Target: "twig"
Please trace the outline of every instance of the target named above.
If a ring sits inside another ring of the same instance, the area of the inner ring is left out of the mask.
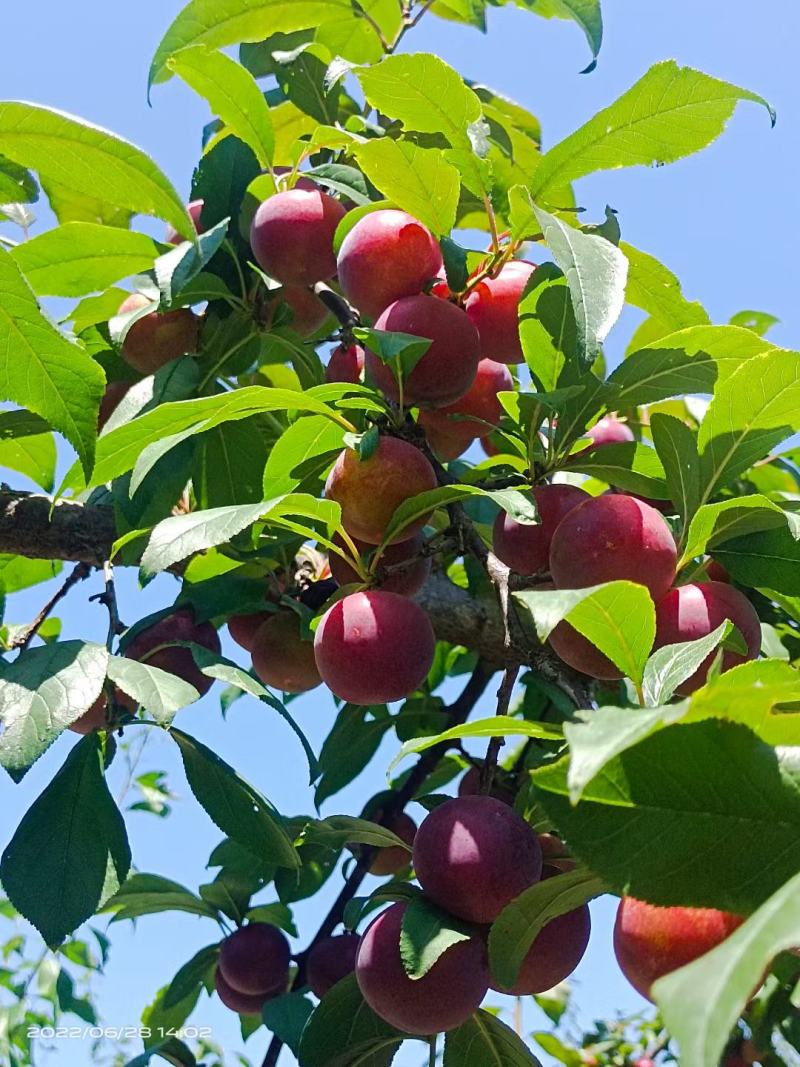
[[[490,738],[480,777],[479,793],[484,794],[489,793],[497,766],[500,751],[505,742],[502,736]],[[497,693],[497,716],[503,716],[507,714],[515,683],[520,669],[515,666],[506,669]]]
[[[435,1067],[437,1058],[437,1035],[433,1035],[429,1040],[429,1067]]]
[[[360,319],[356,310],[341,296],[322,281],[313,286],[314,293],[335,317],[345,331],[348,331],[360,324]]]
[[[26,648],[60,600],[64,598],[75,585],[89,577],[92,568],[86,563],[79,563],[73,570],[62,585],[44,606],[33,621],[30,626],[11,643],[11,648],[22,650]]]
[[[309,954],[320,941],[329,936],[342,921],[346,905],[353,899],[365,877],[371,864],[375,849],[364,847],[360,852],[355,866],[348,877],[339,895],[331,907],[310,944],[296,959],[297,970],[292,989],[300,989],[305,983],[305,971]],[[411,800],[448,748],[446,742],[432,747],[422,754],[403,784],[383,807],[375,821],[384,826],[389,825]],[[462,692],[447,710],[450,725],[456,725],[465,721],[484,691],[493,673],[493,668],[479,660]],[[275,1035],[272,1039],[261,1067],[275,1067],[284,1043]]]
[[[125,628],[121,623],[119,617],[114,583],[113,566],[110,561],[106,560],[103,565],[105,588],[103,593],[97,594],[89,598],[92,601],[103,604],[107,609],[109,616],[109,625],[107,634],[106,645],[108,652],[112,652],[114,640]]]

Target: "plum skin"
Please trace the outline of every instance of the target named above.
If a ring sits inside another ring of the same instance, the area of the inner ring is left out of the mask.
[[[215,989],[223,1004],[231,1010],[238,1014],[255,1016],[259,1016],[264,1003],[274,994],[262,994],[248,995],[233,988],[224,978],[218,965],[215,971],[214,978]]]
[[[195,643],[216,654],[221,652],[219,634],[210,622],[196,623],[191,608],[180,608],[139,633],[126,647],[123,654],[127,658],[137,660],[175,675],[192,685],[202,697],[211,688],[214,680],[201,672],[196,665],[190,649],[176,646],[170,646],[168,642],[183,641]],[[129,707],[130,698],[120,695],[120,702]]]
[[[446,462],[457,457],[476,439],[485,437],[498,426],[503,412],[497,393],[513,389],[513,379],[506,365],[489,359],[480,359],[475,378],[471,386],[461,398],[453,403],[436,409],[420,411],[418,422],[425,430],[429,442],[434,451]],[[466,418],[454,418],[450,416],[466,416]]]
[[[199,320],[189,308],[180,308],[173,311],[164,312],[154,311],[140,318],[130,326],[121,347],[121,353],[126,362],[139,372],[146,375],[152,374],[171,361],[185,354],[196,352],[199,334]],[[119,314],[126,314],[147,306],[151,302],[143,293],[133,293],[120,304]]]
[[[344,449],[332,467],[326,483],[326,497],[341,504],[343,525],[351,536],[370,545],[378,545],[396,509],[408,498],[436,488],[437,482],[434,470],[427,458],[411,444],[394,437],[382,436],[374,453],[364,461],[351,449]],[[395,540],[406,540],[422,529],[428,519],[427,514],[404,528]]]
[[[529,825],[506,804],[490,796],[464,796],[448,801],[434,809],[421,824],[414,843],[413,861],[419,883],[428,897],[455,916],[476,923],[492,923],[509,903],[541,878],[542,870],[542,852],[537,836]]]
[[[427,227],[407,213],[396,209],[383,209],[369,213],[356,222],[342,242],[337,259],[337,272],[344,295],[363,314],[374,320],[391,304],[400,298],[421,293],[426,283],[443,268],[440,247]]]
[[[714,909],[682,907],[658,907],[631,897],[623,897],[618,908],[614,930],[614,951],[621,970],[633,987],[645,998],[651,999],[651,987],[656,980],[701,957],[721,943],[741,925],[744,919],[735,914]]]
[[[382,554],[379,562],[381,566],[391,567],[408,561],[408,565],[391,570],[375,587],[404,596],[414,596],[423,586],[430,575],[432,563],[430,557],[422,557],[418,555],[424,543],[422,536],[418,534],[407,540],[388,545]],[[354,568],[340,556],[332,552],[329,556],[329,563],[332,576],[340,586],[356,583],[361,584],[361,580]],[[374,547],[357,541],[354,542],[362,555]],[[336,536],[333,540],[342,547],[344,543]]]
[[[322,683],[315,662],[313,643],[309,640],[303,640],[301,634],[300,619],[292,610],[275,612],[263,622],[254,634],[250,651],[255,672],[264,684],[288,693],[296,694],[309,691]]]
[[[352,384],[359,384],[363,378],[365,356],[364,349],[360,346],[355,344],[347,346],[340,344],[332,351],[326,368],[325,375],[326,382],[330,383],[334,382]]]
[[[465,306],[466,312],[478,331],[484,356],[496,361],[508,364],[517,364],[523,362],[524,356],[519,335],[519,304],[529,280],[536,268],[534,264],[519,260],[510,260],[494,278],[487,278],[478,283],[468,297]]]
[[[361,939],[357,933],[346,933],[325,938],[314,945],[309,954],[306,967],[306,979],[314,995],[321,999],[339,982],[354,972],[358,950]]]
[[[495,522],[493,530],[493,549],[498,558],[518,574],[529,576],[548,569],[550,546],[556,529],[563,518],[574,508],[591,498],[584,490],[570,484],[549,484],[535,487],[533,493],[540,519],[537,525],[526,525],[517,522],[506,513],[501,511]]]
[[[224,940],[221,947],[218,967],[223,979],[234,991],[251,996],[263,996],[276,993],[286,985],[290,958],[289,944],[284,935],[278,928],[269,924],[255,922],[239,928]]]
[[[359,705],[383,704],[402,699],[420,687],[432,666],[435,649],[435,636],[428,616],[415,602],[398,594],[376,590],[353,593],[336,602],[324,615],[317,629],[314,644],[317,666],[322,679],[337,697]]]
[[[496,991],[518,996],[532,995],[542,993],[563,981],[573,973],[581,961],[587,949],[591,932],[591,919],[588,905],[584,904],[557,917],[546,924],[535,938],[522,964],[515,983],[507,988],[495,982],[491,985]]]
[[[389,846],[375,851],[369,867],[369,873],[378,877],[391,876],[408,867],[411,862],[411,853],[399,846]],[[417,825],[413,819],[404,812],[400,812],[385,826],[407,844],[413,846],[417,830]]]
[[[375,918],[363,936],[356,960],[356,977],[365,1000],[375,1013],[395,1027],[410,1034],[430,1035],[450,1030],[462,1025],[476,1011],[487,992],[489,977],[484,943],[477,937],[456,943],[444,952],[429,971],[421,979],[413,980],[406,974],[400,954],[400,939],[405,903],[396,903]]]
[[[286,286],[309,286],[332,277],[336,271],[336,261],[333,249],[334,232],[347,211],[340,202],[318,189],[309,190],[296,188],[271,196],[260,205],[253,219],[250,237],[253,254],[264,271]]]

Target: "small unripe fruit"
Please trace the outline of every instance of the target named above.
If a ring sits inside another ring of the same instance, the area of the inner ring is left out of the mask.
[[[235,991],[250,996],[262,996],[274,994],[285,987],[287,981],[290,958],[289,944],[282,932],[276,927],[269,924],[255,922],[239,928],[222,942],[219,960],[219,970],[225,982]]]
[[[153,311],[131,325],[122,344],[121,353],[127,363],[143,374],[152,374],[172,360],[197,350],[199,323],[197,317],[187,307],[165,312]],[[120,305],[119,314],[126,314],[147,306],[151,302],[144,294],[134,293]]]
[[[390,568],[383,580],[375,586],[385,591],[405,596],[414,596],[422,587],[430,575],[431,567],[431,557],[421,557],[419,553],[424,543],[422,536],[418,534],[406,541],[398,542],[388,546],[381,556],[379,563],[381,567]],[[340,587],[361,581],[355,569],[338,555],[331,553],[329,559],[331,574]],[[375,547],[355,540],[355,544],[363,557]],[[344,548],[344,543],[338,536],[333,541]],[[406,562],[408,566],[397,566]]]
[[[381,704],[403,699],[420,687],[432,665],[435,649],[435,637],[428,616],[414,601],[393,593],[372,590],[353,594],[335,603],[324,615],[317,629],[314,643],[317,667],[325,684],[340,698],[361,705]]]
[[[221,973],[220,968],[216,968],[214,978],[215,989],[223,1004],[231,1010],[242,1015],[260,1016],[263,1005],[273,994],[266,994],[249,995],[238,991],[228,984]]]
[[[187,203],[187,210],[191,218],[196,232],[200,234],[204,232],[200,222],[200,218],[204,207],[204,199],[198,199]],[[189,239],[181,236],[173,226],[169,224],[165,236],[165,242],[169,244],[177,246]]]
[[[455,305],[425,294],[400,298],[382,312],[375,324],[375,329],[402,333],[431,340],[432,344],[403,381],[403,402],[407,405],[419,405],[436,408],[451,404],[463,397],[474,383],[481,354],[478,334],[464,311]],[[367,349],[366,356],[367,376],[392,400],[399,401],[399,387],[392,369]]]
[[[210,622],[196,623],[191,608],[179,608],[135,636],[125,649],[124,656],[164,670],[181,678],[193,686],[202,696],[212,687],[213,679],[203,674],[196,665],[190,649],[169,644],[170,642],[183,641],[197,644],[216,654],[221,652],[219,636]],[[118,693],[119,702],[127,707],[131,706],[130,698]]]
[[[409,498],[436,488],[437,482],[435,473],[428,459],[412,445],[397,438],[382,436],[375,451],[368,459],[362,460],[353,449],[343,449],[331,471],[326,482],[326,496],[342,505],[342,523],[352,537],[369,544],[378,545],[396,509]],[[428,518],[427,514],[403,530],[396,540],[405,540],[422,529]]]
[[[370,873],[379,877],[391,876],[411,865],[411,853],[399,846],[389,846],[376,851],[369,868]],[[412,818],[404,812],[400,812],[386,828],[392,832],[407,844],[413,846],[417,830],[417,825]]]
[[[353,344],[349,346],[339,345],[333,350],[326,368],[325,377],[327,382],[333,382],[357,384],[363,380],[365,356],[364,350],[361,346]]]
[[[378,916],[368,928],[362,939],[356,962],[356,976],[363,996],[374,1012],[390,1024],[407,1033],[421,1035],[430,1035],[451,1030],[461,1025],[476,1011],[487,992],[489,978],[484,944],[477,938],[459,942],[447,949],[422,978],[413,980],[406,974],[400,953],[400,939],[405,903],[396,903]]]
[[[336,261],[333,250],[333,238],[337,227],[346,212],[341,203],[318,189],[311,191],[295,188],[270,197],[259,206],[251,226],[251,245],[255,259],[265,272],[284,285],[297,286],[309,286],[332,277],[336,271]]]
[[[479,923],[492,923],[510,902],[540,879],[542,870],[542,852],[536,835],[529,825],[506,804],[487,796],[465,796],[446,802],[433,810],[421,824],[414,843],[413,860],[418,879],[426,895],[446,910],[460,918]]]
[[[677,907],[659,907],[628,897],[623,897],[618,909],[614,931],[614,950],[619,965],[626,978],[641,995],[650,999],[651,987],[656,980],[699,958],[720,944],[745,921],[737,915],[713,909]]]
[[[314,945],[309,954],[306,969],[306,976],[309,986],[314,994],[321,999],[339,982],[353,973],[361,938],[356,933],[346,933],[341,935],[328,937]]]
[[[536,268],[533,264],[513,259],[503,267],[495,278],[487,278],[480,282],[466,299],[466,312],[479,332],[483,356],[507,364],[521,363],[524,357],[519,336],[519,303],[530,278]]]
[[[675,577],[677,558],[676,545],[669,527],[659,512],[643,502],[626,495],[606,495],[589,499],[573,509],[561,520],[552,537],[550,552],[550,571],[556,587],[560,589],[582,588],[622,579],[644,585],[656,601],[666,594]]]
[[[695,640],[707,636],[725,621],[730,620],[740,631],[747,646],[746,656],[729,650],[723,652],[722,671],[758,657],[761,645],[761,630],[758,615],[749,600],[737,589],[730,584],[710,581],[684,585],[671,590],[656,604],[656,633],[654,648]],[[689,695],[705,683],[710,668],[717,654],[716,649],[703,662],[694,674],[677,688],[676,692],[683,697]]]
[[[527,525],[517,522],[502,510],[495,521],[493,532],[493,549],[498,558],[515,572],[522,575],[532,575],[548,569],[551,542],[556,529],[564,517],[577,506],[590,499],[589,494],[578,487],[566,484],[548,484],[532,489],[541,521],[536,525]]]
[[[287,693],[303,693],[316,687],[321,681],[316,665],[313,642],[302,638],[299,617],[290,610],[273,613],[260,627],[254,635],[251,651],[254,671],[263,683]]]
[[[392,303],[400,298],[421,293],[427,282],[438,274],[442,267],[441,251],[431,232],[420,222],[405,212],[392,208],[369,213],[359,220],[346,235],[339,251],[337,266],[339,280],[346,297],[362,314],[374,320]]]

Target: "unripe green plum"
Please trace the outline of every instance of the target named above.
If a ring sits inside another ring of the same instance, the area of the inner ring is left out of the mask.
[[[346,211],[340,202],[318,189],[312,191],[296,188],[270,196],[258,207],[251,228],[251,246],[255,259],[265,272],[286,286],[309,286],[332,277],[336,271],[336,260],[333,250],[333,234]]]
[[[623,897],[618,908],[614,931],[614,951],[621,970],[633,987],[644,997],[651,999],[651,987],[656,980],[701,957],[720,944],[738,928],[744,920],[735,914],[712,909],[680,907],[658,907],[630,897]]]
[[[197,199],[189,202],[186,206],[197,234],[201,234],[205,231],[200,222],[200,218],[204,207],[204,199]],[[165,238],[166,243],[177,246],[189,238],[181,236],[173,226],[169,225],[166,231]]]
[[[384,877],[393,875],[409,866],[411,862],[411,853],[399,846],[389,846],[376,851],[369,868],[370,873],[379,877]],[[399,812],[386,827],[407,844],[413,846],[417,830],[417,825],[413,819],[404,812]]]
[[[542,871],[542,853],[536,834],[529,825],[506,804],[489,796],[465,796],[448,801],[435,808],[420,825],[414,844],[413,862],[419,882],[427,896],[453,915],[477,923],[492,923],[508,903],[540,879]]]
[[[196,665],[190,649],[169,643],[183,641],[197,644],[216,654],[220,654],[221,648],[218,633],[210,622],[196,623],[191,608],[179,608],[150,627],[137,634],[124,650],[124,657],[142,662],[177,676],[194,686],[202,697],[211,687],[214,680],[203,674]],[[132,705],[130,699],[119,693],[119,702],[128,708]]]
[[[414,596],[426,582],[431,572],[431,558],[419,556],[424,543],[422,535],[418,534],[408,540],[389,545],[382,554],[379,563],[379,567],[390,568],[383,579],[375,584],[376,588],[406,596]],[[341,557],[330,552],[329,563],[332,576],[340,587],[361,581],[355,569]],[[375,547],[356,540],[354,544],[364,558]],[[340,547],[344,547],[344,543],[338,536],[333,539]]]
[[[695,640],[707,636],[725,621],[730,620],[741,633],[747,646],[747,655],[728,650],[723,652],[722,665],[723,672],[743,662],[757,658],[761,645],[761,630],[759,617],[751,603],[738,589],[727,583],[710,581],[684,585],[670,590],[656,605],[656,633],[654,648]],[[694,674],[677,688],[676,693],[686,697],[704,684],[717,653],[715,649],[703,662]]]
[[[216,991],[222,1002],[226,1007],[240,1015],[260,1016],[264,1004],[273,994],[263,994],[249,995],[236,990],[227,983],[218,966],[215,971],[214,982]]]
[[[274,612],[262,624],[254,635],[251,650],[254,671],[263,683],[287,693],[303,693],[316,687],[321,681],[316,665],[313,642],[302,639],[300,619],[292,610]]]
[[[306,976],[308,984],[315,996],[321,999],[339,982],[354,972],[357,954],[361,939],[359,935],[354,933],[347,933],[325,938],[314,945],[309,954],[306,969]]]
[[[465,395],[475,381],[481,354],[478,333],[463,310],[453,304],[425,294],[400,298],[384,310],[375,323],[375,330],[403,333],[431,340],[432,344],[403,381],[403,400],[405,404],[436,408],[453,404]],[[399,401],[398,384],[392,369],[368,349],[366,353],[367,376],[392,400]]]
[[[326,382],[353,383],[361,383],[363,379],[365,358],[364,348],[355,344],[347,346],[341,344],[331,353],[325,374]]]
[[[274,994],[284,989],[287,983],[290,958],[289,944],[284,935],[277,927],[266,923],[251,922],[235,931],[222,942],[219,959],[219,970],[223,979],[234,991],[251,996],[264,996]]]
[[[341,504],[343,525],[350,535],[367,544],[378,545],[396,509],[409,498],[436,488],[437,482],[435,473],[428,459],[413,445],[394,437],[382,436],[375,451],[369,458],[362,460],[353,449],[344,449],[337,459],[326,481],[326,497]],[[421,530],[429,518],[426,514],[404,529],[396,540],[405,540]]]
[[[322,679],[336,696],[356,704],[365,705],[389,703],[406,697],[420,687],[432,666],[435,649],[435,636],[428,616],[418,604],[403,596],[378,590],[369,590],[350,595],[336,602],[324,615],[315,634],[316,664]]]
[[[589,495],[579,487],[567,484],[549,484],[535,487],[533,493],[541,521],[535,525],[526,525],[518,522],[502,510],[498,515],[493,528],[493,551],[500,560],[518,574],[527,576],[548,570],[551,541],[556,529],[564,517],[577,506],[590,499]]]
[[[627,495],[615,494],[591,498],[569,511],[556,528],[550,545],[550,573],[557,589],[583,588],[622,579],[644,585],[656,601],[666,594],[675,577],[677,558],[675,541],[668,525],[658,511],[641,501]]]
[[[356,976],[363,996],[374,1012],[390,1024],[407,1033],[421,1035],[430,1035],[451,1030],[461,1025],[476,1011],[487,992],[489,979],[485,947],[480,939],[475,937],[457,943],[446,950],[422,978],[413,980],[406,974],[400,954],[400,939],[405,903],[396,903],[375,918],[363,936],[356,960]]]
[[[479,332],[483,356],[507,364],[523,363],[524,357],[519,336],[519,303],[530,278],[536,268],[533,264],[518,260],[511,260],[499,272],[496,277],[483,279],[468,296],[465,306],[468,315]]]
[[[439,245],[427,227],[407,213],[396,209],[384,209],[369,213],[360,219],[345,236],[338,254],[337,268],[340,284],[345,295],[361,314],[374,320],[391,304],[400,298],[421,293],[427,282],[436,276],[443,266]]]
[[[188,353],[194,353],[197,349],[199,330],[199,320],[189,308],[181,308],[173,311],[163,312],[153,311],[131,325],[121,347],[121,353],[126,362],[142,374],[153,374],[170,361]],[[119,314],[125,314],[147,306],[151,302],[143,293],[133,293],[120,305]]]

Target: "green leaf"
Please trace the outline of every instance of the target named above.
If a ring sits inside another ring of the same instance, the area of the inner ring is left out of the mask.
[[[255,504],[221,507],[169,517],[158,524],[153,531],[142,558],[141,567],[147,575],[158,573],[193,554],[227,542],[257,521],[269,508],[269,503],[260,502]]]
[[[715,1067],[720,1061],[736,1022],[745,1009],[768,966],[781,951],[792,950],[800,943],[800,874],[779,889],[738,929],[716,948],[690,964],[671,973],[654,984],[653,995],[663,1015],[664,1022],[680,1048],[680,1062],[687,1067]]]
[[[20,556],[0,554],[0,595],[25,589],[55,577],[60,573],[62,566],[59,561],[35,560],[30,560]]]
[[[127,877],[131,857],[123,820],[109,792],[103,772],[104,748],[98,734],[84,738],[73,748],[62,767],[24,816],[0,861],[0,877],[5,891],[16,909],[36,927],[49,947],[54,948],[97,911]]]
[[[196,798],[219,829],[261,859],[265,858],[281,867],[296,868],[299,863],[297,854],[277,812],[262,795],[221,758],[194,738],[173,728],[169,734],[178,744],[189,784]]]
[[[56,458],[56,447],[53,435],[49,433],[47,423],[25,411],[14,410],[5,412],[0,418],[0,466],[23,474],[49,493],[54,486]],[[35,432],[17,433],[23,428],[24,421],[37,423]]]
[[[469,940],[473,934],[466,925],[449,915],[424,897],[420,896],[412,900],[407,906],[403,916],[400,940],[400,952],[405,972],[410,979],[415,980],[423,978],[447,950],[457,943]]]
[[[43,315],[32,292],[9,253],[0,248],[0,400],[11,401],[39,415],[66,437],[76,450],[86,475],[90,472],[94,458],[97,415],[105,381],[102,370],[78,344],[69,342]]]
[[[316,183],[340,193],[360,206],[372,204],[369,187],[361,171],[347,165],[335,163],[329,163],[319,165],[303,172],[312,178]],[[348,147],[350,142],[348,138]]]
[[[77,641],[65,641],[27,649],[21,653],[13,663],[3,665],[0,688],[0,721],[4,725],[0,737],[0,764],[18,781],[62,732],[88,710],[101,693],[109,655],[103,645]]]
[[[410,1036],[395,1029],[372,1012],[362,997],[355,975],[350,975],[332,988],[310,1017],[301,1037],[298,1059],[302,1067],[389,1067],[400,1044]]]
[[[262,1018],[267,1028],[274,1034],[297,1056],[303,1030],[314,1009],[312,1002],[303,993],[287,993],[269,1000],[262,1007]]]
[[[18,163],[37,171],[43,182],[53,181],[62,189],[84,197],[88,190],[105,204],[132,213],[151,215],[171,223],[178,232],[193,239],[195,231],[183,201],[167,178],[146,154],[129,142],[106,130],[65,113],[33,104],[10,101],[0,103],[0,150]]]
[[[197,237],[196,241],[181,244],[157,259],[154,265],[155,278],[160,290],[162,305],[167,307],[179,300],[184,303],[187,290],[220,248],[227,234],[230,220],[226,218]],[[196,299],[201,300],[204,296],[199,292]]]
[[[752,533],[786,526],[789,517],[785,511],[762,494],[753,494],[749,496],[742,496],[703,506],[694,514],[686,535],[686,541],[679,567],[685,566],[690,560],[727,541]]]
[[[525,524],[534,524],[538,522],[538,515],[533,497],[514,489],[489,491],[478,486],[463,484],[439,487],[410,498],[397,508],[384,534],[383,545],[388,544],[397,539],[400,532],[408,526],[435,509],[463,500],[471,496],[484,496],[492,500],[518,522]]]
[[[489,950],[492,976],[500,985],[510,989],[516,983],[520,968],[537,936],[550,921],[579,907],[605,891],[602,881],[586,870],[576,869],[547,878],[535,884],[507,905],[492,925],[489,937]]]
[[[297,30],[315,27],[351,14],[350,4],[343,0],[295,0],[291,5],[278,0],[192,0],[178,14],[160,43],[150,68],[149,85],[168,80],[171,74],[168,64],[169,58],[180,50],[191,46],[204,45],[209,48],[223,48],[233,44],[259,42],[278,32],[288,33]]]
[[[467,1064],[471,1067],[542,1067],[519,1036],[509,1027],[488,1011],[479,1010],[462,1026],[446,1033],[445,1040],[443,1067],[463,1067]]]
[[[142,706],[155,721],[162,725],[168,725],[177,711],[199,699],[199,692],[185,680],[149,664],[122,657],[111,656],[108,661],[107,673],[109,678],[126,694]]]
[[[724,485],[734,479],[792,433],[800,400],[800,353],[774,349],[752,357],[717,386],[698,435],[703,486],[702,502],[707,501]]]
[[[656,651],[647,662],[643,682],[643,690],[646,704],[653,707],[665,704],[671,699],[680,684],[690,678],[712,652],[726,639],[733,628],[733,624],[727,620],[706,636],[695,640],[663,646]]]
[[[38,200],[39,193],[36,181],[30,173],[9,159],[0,155],[0,203],[4,206],[11,204],[33,203]]]
[[[465,724],[458,725],[436,735],[413,738],[405,742],[389,767],[388,774],[406,756],[419,753],[438,744],[464,738],[520,736],[548,740],[560,740],[561,734],[558,728],[505,715],[481,719]]]
[[[538,267],[531,277],[519,306],[519,332],[526,363],[535,379],[546,393],[555,390],[565,364],[577,366],[578,356],[577,326],[569,287],[562,271],[554,264],[546,262]]]
[[[180,884],[157,875],[142,873],[138,873],[130,876],[111,898],[106,903],[103,910],[115,912],[112,922],[135,919],[144,915],[161,913],[167,911],[177,911],[216,919],[216,911],[206,903]]]
[[[523,1],[520,5],[545,18],[557,18],[575,21],[583,31],[592,51],[592,63],[581,73],[588,73],[593,70],[602,44],[603,26],[600,0],[535,0],[532,7]]]
[[[343,443],[343,428],[321,416],[313,415],[297,419],[281,435],[271,449],[264,469],[263,480],[264,493],[273,498],[296,489],[305,482],[300,470],[308,460],[340,451]]]
[[[384,735],[395,723],[387,714],[377,718],[374,708],[347,704],[337,714],[333,728],[322,746],[319,757],[320,776],[315,795],[315,802],[318,809],[325,800],[334,795],[351,782],[369,763],[377,751]]]
[[[201,987],[198,985],[193,988],[179,1001],[171,1003],[168,1008],[165,1003],[165,997],[169,987],[165,986],[160,989],[152,1003],[146,1006],[142,1013],[142,1021],[144,1029],[143,1040],[145,1047],[159,1045],[165,1034],[174,1034],[186,1021],[196,1006]],[[166,1059],[171,1049],[169,1044],[162,1054]],[[167,1060],[175,1061],[170,1054]],[[181,1058],[177,1063],[184,1063]],[[178,1040],[173,1037],[170,1042]]]
[[[380,848],[399,847],[410,853],[411,849],[409,845],[391,831],[376,823],[367,820],[343,815],[326,818],[309,824],[306,831],[306,838],[314,844],[322,844],[333,849],[339,849],[348,844],[364,844]]]
[[[687,67],[680,67],[672,60],[655,65],[623,96],[545,154],[533,177],[531,192],[535,199],[545,199],[548,192],[591,173],[620,167],[669,163],[704,148],[720,135],[740,99],[752,101],[767,107],[774,125],[774,114],[762,97]]]
[[[619,248],[601,236],[582,233],[532,203],[532,209],[555,260],[567,279],[575,316],[579,364],[586,370],[599,355],[602,345],[623,309],[628,268],[627,260]]]
[[[800,677],[796,669],[781,661],[767,659],[741,664],[713,679],[692,695],[687,720],[698,720],[708,717],[723,718],[746,725],[769,745],[791,747],[800,745],[800,715],[796,710],[800,700]]]
[[[554,628],[564,619],[586,637],[628,677],[641,684],[646,662],[655,637],[655,606],[646,588],[628,581],[614,581],[598,586],[572,590],[515,592],[513,596],[531,616],[540,640],[545,641]]]
[[[165,991],[162,1000],[163,1008],[168,1009],[175,1006],[195,992],[200,992],[205,984],[213,981],[213,974],[219,954],[220,945],[215,943],[204,947],[180,968]]]
[[[169,59],[168,68],[177,74],[196,92],[208,102],[212,111],[232,133],[251,148],[264,169],[269,167],[273,159],[275,138],[268,104],[251,73],[222,52],[214,51],[203,45],[183,49]]]
[[[365,175],[386,197],[430,228],[436,235],[449,234],[455,224],[460,188],[459,171],[447,161],[442,150],[435,148],[423,148],[410,141],[395,140],[385,137],[370,140],[353,146],[353,151]]]
[[[780,319],[766,312],[753,310],[744,310],[733,315],[729,320],[731,325],[739,326],[752,331],[762,337],[774,326],[780,323]]]
[[[645,311],[657,321],[664,334],[699,325],[709,325],[710,321],[708,314],[699,302],[690,302],[683,296],[678,278],[655,258],[624,242],[619,246],[628,260],[629,266],[626,302]]]
[[[787,526],[751,534],[745,537],[728,541],[714,550],[714,556],[728,571],[736,582],[752,587],[778,590],[783,596],[800,596],[800,545]]]
[[[273,53],[276,77],[280,88],[286,98],[293,102],[299,109],[322,124],[334,126],[338,120],[341,87],[338,80],[331,83],[328,79],[330,53],[326,47],[305,42],[296,49],[287,52],[277,51]]]
[[[651,416],[650,427],[656,450],[663,464],[670,498],[685,523],[696,511],[700,495],[700,466],[696,433],[682,420],[672,415],[656,412]]]
[[[656,450],[637,441],[605,445],[576,454],[568,460],[563,469],[577,471],[597,478],[616,488],[658,499],[665,499],[668,493],[664,469]]]
[[[686,905],[749,913],[799,870],[796,843],[800,819],[800,787],[780,764],[774,750],[741,725],[713,720],[701,723],[669,726],[609,762],[587,787],[577,808],[570,804],[566,759],[532,774],[537,798],[576,854],[614,892],[633,895],[657,905]],[[615,845],[625,839],[625,850]]]
[[[32,288],[38,295],[75,297],[101,290],[124,278],[150,269],[158,255],[158,245],[147,235],[114,227],[85,222],[70,222],[35,237],[11,250],[10,254]]]

